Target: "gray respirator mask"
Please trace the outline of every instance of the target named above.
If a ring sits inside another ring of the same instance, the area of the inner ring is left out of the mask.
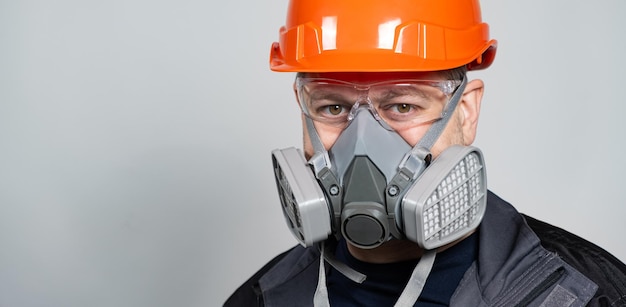
[[[412,147],[396,132],[364,105],[355,110],[351,121],[328,151],[323,146],[311,119],[305,115],[306,125],[315,153],[307,162],[301,150],[295,148],[277,149],[272,152],[273,167],[283,212],[289,228],[298,241],[305,246],[311,246],[332,236],[345,238],[350,244],[364,249],[374,248],[392,238],[411,240],[426,250],[435,249],[461,238],[477,228],[485,212],[487,188],[483,155],[477,147],[455,145],[447,148],[433,161],[430,149],[442,132],[461,98],[467,81],[465,78],[450,99],[441,118],[434,122],[419,143]]]

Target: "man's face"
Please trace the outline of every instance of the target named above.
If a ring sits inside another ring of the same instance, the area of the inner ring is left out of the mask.
[[[458,105],[445,129],[431,150],[435,157],[445,149],[453,144],[469,145],[474,141],[483,89],[483,84],[481,80],[471,80],[467,85]],[[441,73],[406,72],[398,73],[321,73],[307,74],[306,77],[326,78],[355,83],[367,84],[377,82],[411,79],[422,80],[445,80]],[[328,151],[335,142],[345,127],[330,124],[314,120],[315,127],[324,146]],[[397,133],[411,146],[415,146],[424,135],[431,125],[431,121],[425,123],[403,127],[394,127]],[[308,160],[314,152],[306,126],[303,120],[304,140],[304,151]],[[446,103],[439,101],[438,103]]]

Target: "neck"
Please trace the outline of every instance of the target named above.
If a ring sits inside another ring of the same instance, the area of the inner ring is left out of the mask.
[[[415,243],[411,241],[406,240],[392,239],[373,249],[364,249],[356,247],[349,243],[347,244],[348,250],[352,256],[361,261],[371,263],[378,263],[378,264],[399,262],[402,261],[418,259],[424,254],[424,250]],[[454,245],[472,234],[476,230],[474,230],[457,240],[448,244],[438,248],[436,252],[441,252]]]
[[[425,251],[415,243],[407,240],[402,240],[392,239],[373,249],[363,249],[355,246],[349,243],[347,244],[348,250],[352,256],[361,261],[369,263],[390,263],[416,259],[420,258]]]

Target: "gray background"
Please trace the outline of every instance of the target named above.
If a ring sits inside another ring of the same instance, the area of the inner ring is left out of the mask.
[[[271,73],[268,69],[268,52],[284,20],[287,0],[244,1],[44,0],[0,1],[0,307],[61,306],[220,306],[233,289],[275,254],[295,244],[282,220],[271,169],[270,150],[301,144],[299,114],[290,89],[292,74]],[[498,55],[492,69],[469,75],[485,79],[486,91],[477,144],[486,154],[490,188],[525,212],[568,229],[600,245],[626,261],[626,247],[623,242],[626,195],[623,176],[626,172],[624,78],[626,46],[624,37],[626,1],[618,0],[587,1],[577,0],[488,1],[483,1],[483,18],[492,25],[492,36],[500,41]]]

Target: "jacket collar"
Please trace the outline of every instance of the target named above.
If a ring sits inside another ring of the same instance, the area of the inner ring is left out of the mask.
[[[486,213],[479,228],[479,242],[478,259],[465,274],[450,302],[452,306],[510,306],[537,298],[541,301],[550,299],[554,295],[572,300],[581,306],[585,305],[596,292],[597,286],[554,254],[543,248],[539,239],[526,223],[523,217],[509,204],[492,193],[488,191],[488,201]],[[286,302],[292,302],[300,306],[308,306],[303,302],[313,302],[313,295],[316,288],[320,254],[318,248],[305,248],[298,246],[262,277],[258,282],[263,295],[265,306],[285,306]]]
[[[552,289],[560,289],[573,295],[578,302],[586,303],[594,294],[597,288],[595,284],[563,261],[555,254],[548,251],[541,246],[540,240],[527,224],[522,215],[517,212],[512,206],[492,193],[488,191],[488,204],[486,213],[479,229],[479,244],[478,259],[466,273],[451,301],[451,306],[457,301],[459,306],[467,305],[478,306],[510,306],[525,302],[538,300]]]

